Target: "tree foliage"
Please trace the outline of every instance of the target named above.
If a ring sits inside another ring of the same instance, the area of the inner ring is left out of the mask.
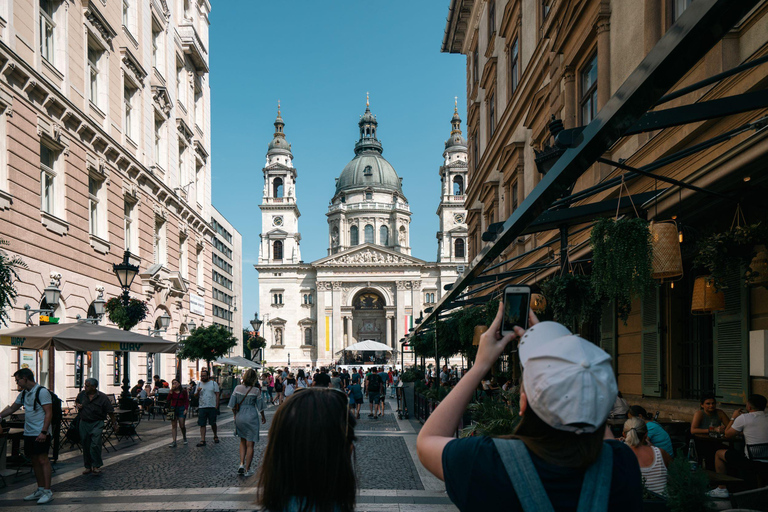
[[[541,290],[547,301],[547,308],[551,310],[555,320],[573,329],[584,323],[594,319],[600,310],[600,302],[597,297],[590,277],[582,274],[566,273],[560,275],[556,275],[541,283]]]
[[[0,250],[0,323],[6,326],[9,319],[6,308],[16,301],[17,292],[13,283],[19,279],[16,269],[26,269],[27,265],[17,256],[9,257]],[[11,245],[7,240],[0,239],[0,245]]]
[[[210,366],[211,362],[226,355],[237,343],[237,339],[224,327],[214,324],[197,327],[186,339],[182,347],[177,354],[179,358],[193,361],[204,360]]]
[[[129,299],[127,308],[119,297],[113,297],[106,302],[105,306],[105,310],[110,321],[115,324],[121,329],[128,331],[145,319],[149,312],[146,302],[133,298]]]

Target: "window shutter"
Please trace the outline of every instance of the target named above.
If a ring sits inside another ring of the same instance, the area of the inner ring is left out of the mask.
[[[602,307],[601,326],[600,347],[612,357],[612,364],[615,373],[617,368],[616,353],[616,318],[615,301],[611,300],[603,303]]]
[[[733,270],[726,274],[726,287],[723,291],[725,296],[725,310],[714,314],[714,376],[717,396],[722,402],[742,404],[746,402],[748,383],[747,369],[748,365],[747,343],[748,337],[749,291],[743,282],[741,270]]]
[[[641,337],[642,353],[641,377],[642,381],[642,392],[644,396],[660,397],[662,389],[661,377],[661,337],[659,303],[659,287],[655,286],[642,298],[641,305],[642,331]]]

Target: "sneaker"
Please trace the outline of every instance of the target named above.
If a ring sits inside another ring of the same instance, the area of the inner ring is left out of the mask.
[[[708,497],[715,498],[720,498],[724,499],[729,497],[729,493],[727,489],[718,487],[706,493]]]
[[[241,464],[238,469],[238,474],[243,475],[245,472],[245,468],[243,464]]]
[[[177,443],[175,441],[173,442],[169,445],[170,448],[174,448],[177,447]]]
[[[256,472],[252,469],[246,471],[243,476],[246,478],[253,476],[255,473]]]
[[[183,440],[183,444],[186,445],[188,445],[188,441],[185,437]]]
[[[369,419],[370,418],[372,418],[375,416],[372,414],[368,414]]]
[[[40,488],[39,487],[36,491],[29,495],[23,498],[24,501],[34,501],[38,500],[42,497],[44,493],[44,489]]]
[[[42,504],[46,504],[54,500],[51,490],[44,490],[42,495],[37,502],[38,505]]]

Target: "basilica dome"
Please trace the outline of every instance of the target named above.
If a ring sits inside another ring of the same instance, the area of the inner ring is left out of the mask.
[[[401,181],[393,167],[382,155],[383,149],[381,142],[376,138],[377,121],[367,104],[366,110],[359,122],[360,134],[360,139],[355,145],[355,156],[344,168],[336,183],[335,196],[344,191],[369,188],[375,190],[402,193]]]

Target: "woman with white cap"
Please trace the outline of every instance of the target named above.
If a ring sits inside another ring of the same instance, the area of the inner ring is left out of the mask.
[[[554,322],[539,322],[531,311],[528,332],[517,326],[514,334],[501,335],[502,304],[496,318],[481,339],[474,365],[430,416],[418,435],[417,448],[422,465],[445,482],[449,498],[463,511],[503,510],[508,511],[599,511],[617,510],[629,512],[642,510],[642,483],[637,459],[629,448],[609,436],[605,423],[617,395],[617,387],[609,355],[595,345],[571,333],[563,326]],[[494,439],[484,436],[456,439],[453,435],[478,383],[491,368],[507,344],[520,337],[519,354],[523,372],[520,394],[520,423],[513,436]]]

